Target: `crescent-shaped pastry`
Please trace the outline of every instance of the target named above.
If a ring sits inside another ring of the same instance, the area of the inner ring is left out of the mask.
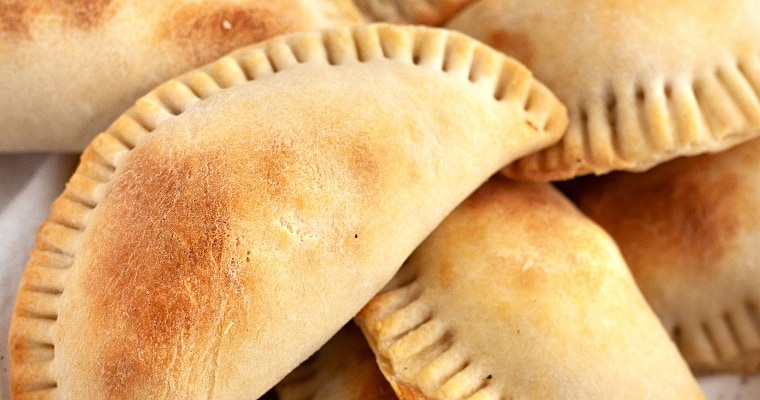
[[[386,288],[361,311],[356,319],[378,358],[379,365],[401,399],[472,400],[529,399],[702,399],[701,391],[683,359],[639,291],[614,242],[603,230],[576,210],[556,189],[545,183],[515,183],[502,178],[491,180],[461,205],[422,243]]]
[[[288,32],[341,26],[363,22],[362,16],[350,0],[223,0],[208,2],[189,0],[103,0],[93,1],[1,0],[0,5],[0,111],[0,152],[58,151],[81,152],[93,138],[150,89],[168,79],[214,60],[236,48]]]
[[[209,65],[163,84],[141,99],[94,140],[39,233],[16,299],[10,336],[12,390],[18,399],[179,398],[256,398],[314,352],[355,315],[366,302],[389,281],[404,260],[445,215],[492,174],[512,160],[558,140],[566,124],[565,108],[522,65],[459,33],[421,27],[399,27],[382,24],[281,36],[254,47],[244,48]]]
[[[724,152],[674,160],[643,173],[618,173],[568,182],[565,188],[581,209],[606,229],[617,241],[641,290],[672,336],[692,368],[695,372],[724,371],[751,373],[757,371],[760,365],[760,140],[755,139]]]
[[[369,21],[378,21],[432,25],[439,25],[445,22],[463,8],[476,0],[354,0],[356,5]]]
[[[394,391],[379,369],[374,355],[362,333],[353,322],[343,328],[314,355],[295,370],[276,386],[276,391],[280,400],[398,400]]]
[[[558,144],[510,165],[504,172],[511,177],[524,180],[561,180],[584,174],[601,174],[614,170],[642,171],[677,156],[719,151],[758,135],[760,127],[760,3],[754,0],[659,1],[655,0],[479,0],[453,18],[446,26],[466,33],[520,60],[568,106],[570,121],[566,135]]]

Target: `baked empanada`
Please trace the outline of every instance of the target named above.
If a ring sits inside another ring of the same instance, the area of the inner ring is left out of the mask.
[[[417,249],[387,287],[355,317],[378,358],[379,365],[401,399],[645,399],[694,399],[703,397],[691,372],[636,286],[613,240],[599,227],[583,215],[553,187],[545,183],[514,183],[503,178],[490,181],[450,214],[438,228]]]
[[[619,173],[567,182],[564,187],[582,210],[606,229],[618,243],[643,293],[672,336],[694,371],[730,371],[747,373],[757,371],[760,366],[760,139],[755,139],[721,153],[674,160],[643,173]]]
[[[295,370],[275,387],[280,400],[396,400],[397,396],[379,369],[373,353],[361,332],[352,321],[343,328],[314,355]]]
[[[327,341],[392,277],[405,258],[447,214],[492,174],[511,160],[557,141],[566,124],[565,108],[522,65],[459,33],[439,29],[378,25],[286,35],[237,51],[205,67],[163,84],[141,99],[87,147],[77,170],[40,230],[18,293],[10,333],[12,391],[20,398],[251,398],[261,395]]]
[[[207,2],[188,0],[51,1],[47,0],[2,0],[0,4],[0,109],[0,152],[56,151],[81,152],[89,142],[140,97],[162,82],[218,58],[232,50],[283,33],[356,24],[364,21],[351,0],[226,0]]]
[[[601,174],[614,170],[641,171],[677,156],[719,151],[756,136],[760,130],[760,2],[753,0],[658,1],[654,0],[479,0],[454,17],[446,26],[462,31],[519,59],[567,105],[570,116],[568,131],[560,143],[510,165],[504,172],[512,178],[527,180],[561,180],[584,174]]]

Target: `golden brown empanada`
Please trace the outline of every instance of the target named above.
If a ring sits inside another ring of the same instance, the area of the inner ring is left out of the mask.
[[[547,183],[514,183],[502,178],[489,181],[445,219],[408,260],[391,283],[360,312],[356,319],[377,356],[379,365],[401,399],[634,399],[694,399],[703,397],[692,374],[636,286],[613,240],[599,227],[579,212],[555,189]]]
[[[643,293],[674,339],[692,369],[698,372],[719,371],[754,372],[760,365],[760,140],[755,139],[722,153],[674,160],[644,173],[620,173],[568,182],[566,189],[582,210],[604,227],[617,241]]]
[[[177,398],[251,398],[261,395],[315,351],[356,314],[367,301],[388,282],[406,257],[458,203],[501,167],[518,157],[557,141],[566,124],[565,108],[522,65],[461,34],[447,30],[382,24],[288,35],[237,51],[201,69],[162,84],[140,100],[88,146],[73,177],[41,227],[16,300],[10,334],[12,391],[18,399]]]
[[[88,1],[2,0],[0,6],[0,106],[0,152],[41,151],[64,151],[79,152],[137,99],[157,84],[217,58],[240,46],[253,43],[283,33],[361,23],[363,19],[351,0],[226,0],[207,2],[188,0],[110,0]]]
[[[373,353],[360,330],[351,322],[343,328],[314,355],[295,370],[275,387],[280,400],[397,400],[396,395],[388,382],[379,370]]]
[[[526,180],[560,180],[587,173],[602,174],[612,170],[644,170],[677,156],[719,151],[756,136],[760,130],[760,2],[753,0],[660,1],[652,0],[479,0],[453,18],[446,26],[460,30],[519,59],[567,105],[570,116],[568,131],[560,143],[510,165],[504,172],[511,177]]]

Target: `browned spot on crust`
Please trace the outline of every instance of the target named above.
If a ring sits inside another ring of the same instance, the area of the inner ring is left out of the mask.
[[[463,205],[469,209],[476,210],[484,208],[491,208],[496,207],[501,203],[501,199],[504,195],[505,185],[512,185],[514,184],[499,176],[493,176],[490,181],[478,188],[475,192],[470,195]],[[500,182],[497,184],[494,182]]]
[[[735,194],[739,185],[737,177],[731,173],[720,177],[698,174],[679,167],[688,165],[691,160],[680,160],[683,164],[669,164],[643,174],[616,173],[599,179],[588,178],[583,181],[587,189],[569,191],[570,195],[577,198],[580,207],[603,226],[619,243],[622,251],[634,270],[639,271],[663,266],[650,264],[655,259],[674,267],[679,265],[692,271],[706,271],[720,259],[739,228],[740,222],[730,200]]]
[[[273,134],[268,142],[228,148],[199,146],[202,150],[183,149],[171,157],[147,144],[132,151],[129,162],[114,180],[108,196],[99,206],[101,211],[93,231],[98,245],[88,258],[90,270],[87,280],[101,283],[92,287],[92,309],[88,311],[104,322],[97,328],[102,338],[99,384],[111,391],[111,397],[146,398],[156,394],[139,392],[144,388],[181,386],[189,373],[211,380],[216,366],[214,354],[229,321],[255,337],[245,306],[255,303],[258,287],[249,281],[260,260],[247,254],[252,246],[272,246],[278,243],[250,243],[251,238],[234,236],[246,231],[246,223],[260,223],[283,212],[274,208],[302,211],[304,220],[318,219],[339,211],[330,208],[318,210],[307,203],[316,195],[332,195],[339,183],[341,194],[353,190],[372,193],[378,160],[366,149],[346,145],[326,155],[314,154]],[[272,250],[290,252],[290,247],[282,246]],[[347,240],[357,244],[352,231]],[[194,365],[191,372],[183,368],[189,364]],[[323,251],[320,247],[303,251]],[[361,196],[369,202],[372,196]]]
[[[27,38],[29,37],[29,26],[31,22],[31,6],[25,1],[21,0],[19,1],[10,1],[0,2],[0,32],[9,35]]]
[[[30,27],[35,20],[50,15],[59,15],[63,17],[64,26],[89,31],[105,23],[116,13],[117,9],[113,0],[74,0],[52,1],[11,1],[0,2],[0,33],[27,39],[31,38]]]
[[[135,158],[131,168],[115,182],[113,190],[117,194],[104,210],[101,242],[94,252],[91,281],[99,284],[92,286],[94,314],[103,322],[99,380],[113,398],[136,397],[147,395],[139,390],[152,387],[154,382],[172,381],[179,386],[187,380],[180,368],[189,363],[193,364],[193,373],[211,380],[215,366],[214,353],[225,324],[240,317],[242,284],[238,275],[245,261],[244,251],[236,247],[237,241],[229,233],[235,208],[222,174],[200,154],[164,162],[146,156]]]
[[[191,55],[194,63],[199,64],[209,62],[234,49],[244,45],[258,42],[274,36],[308,27],[297,14],[300,6],[293,4],[289,5],[285,2],[278,2],[278,9],[262,4],[247,7],[234,5],[218,6],[207,3],[189,4],[180,8],[172,14],[171,20],[165,24],[168,28],[167,38]]]
[[[525,33],[512,31],[504,29],[498,29],[493,32],[487,37],[486,42],[493,47],[517,59],[526,65],[530,65],[535,53],[535,47],[529,36]]]
[[[447,289],[456,284],[461,278],[458,272],[458,266],[447,259],[442,259],[435,269],[438,284],[445,289]]]

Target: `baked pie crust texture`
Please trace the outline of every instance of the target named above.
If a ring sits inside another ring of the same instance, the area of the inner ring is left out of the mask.
[[[258,328],[239,323],[233,302],[247,302],[236,295],[247,290],[231,268],[220,273],[189,270],[195,265],[241,263],[266,254],[242,254],[238,260],[226,259],[226,249],[246,246],[238,239],[227,237],[226,222],[205,212],[216,204],[237,204],[242,194],[214,192],[218,185],[201,177],[220,177],[219,170],[232,167],[233,176],[268,172],[258,169],[254,150],[249,164],[245,164],[245,138],[226,138],[222,144],[197,139],[191,129],[183,132],[184,114],[198,120],[197,108],[209,104],[228,109],[222,94],[244,90],[247,84],[302,67],[329,75],[341,70],[350,74],[354,66],[399,65],[412,74],[429,74],[465,87],[466,96],[489,97],[492,107],[487,117],[472,119],[476,131],[506,124],[498,135],[511,143],[492,143],[496,138],[471,140],[461,135],[461,145],[484,153],[466,156],[467,148],[451,150],[468,165],[460,171],[439,164],[432,174],[441,170],[462,186],[443,194],[419,175],[428,197],[422,204],[433,204],[443,195],[452,197],[451,208],[505,163],[558,140],[568,121],[564,107],[517,62],[461,34],[438,29],[380,24],[286,35],[242,49],[204,67],[161,85],[140,100],[91,143],[62,195],[53,203],[49,219],[41,226],[17,296],[10,332],[12,392],[19,398],[60,398],[79,386],[102,385],[111,397],[142,393],[157,397],[194,391],[171,379],[172,374],[202,379],[192,385],[224,390],[213,381],[215,372],[201,370],[214,364],[214,353],[193,355],[194,337],[216,343],[222,338],[236,340]],[[142,251],[163,255],[162,262],[177,263],[180,275],[188,271],[190,280],[182,281],[184,274],[170,280],[176,286],[152,286],[154,269],[139,270],[142,259],[134,259]],[[368,272],[378,291],[413,248],[415,239],[397,249],[387,249],[390,257],[400,259],[398,266]],[[192,160],[193,151],[224,151],[224,146],[231,148],[241,165],[232,166]],[[345,320],[323,330],[300,352],[306,359],[361,307],[359,303],[354,311],[344,310]],[[156,159],[146,150],[151,142],[164,140],[174,154]],[[266,371],[252,381],[271,387],[288,371]],[[86,270],[82,260],[95,260],[113,256],[106,269]],[[183,184],[190,190],[206,190],[205,199],[184,203]],[[447,211],[441,210],[418,221],[430,231]],[[302,221],[282,221],[287,231],[307,241],[309,232],[295,232]],[[175,139],[150,134],[165,126],[180,130]],[[162,226],[178,228],[165,236],[155,232],[145,214]],[[219,305],[219,313],[197,310],[199,300]],[[290,363],[281,359],[297,355],[273,353],[272,363]],[[97,236],[111,239],[93,246],[84,241]],[[126,325],[136,322],[142,327],[119,336]],[[172,206],[184,204],[186,214],[172,215]],[[316,164],[307,173],[330,176]],[[198,320],[210,321],[207,330],[196,331]],[[146,170],[134,176],[150,180],[146,186],[127,175]],[[133,250],[126,245],[137,238],[143,248]],[[372,182],[373,178],[355,170],[358,180]],[[269,167],[282,170],[292,167],[286,161]],[[103,294],[99,299],[85,298],[84,291]],[[263,394],[269,387],[255,387],[250,395]],[[103,205],[121,202],[131,205],[120,209]],[[63,359],[58,348],[64,340],[68,353]],[[80,310],[101,310],[104,315],[82,314]],[[192,235],[194,230],[211,232],[205,238]],[[185,142],[208,149],[184,149]],[[188,353],[196,371],[187,371]],[[163,216],[152,207],[169,207]],[[72,383],[73,375],[83,376],[84,381]],[[160,187],[168,197],[149,191]],[[122,353],[136,345],[136,353]],[[162,246],[174,246],[171,251],[161,251]],[[357,240],[364,232],[349,235]],[[177,160],[180,165],[162,165]],[[67,323],[66,332],[58,328]]]

